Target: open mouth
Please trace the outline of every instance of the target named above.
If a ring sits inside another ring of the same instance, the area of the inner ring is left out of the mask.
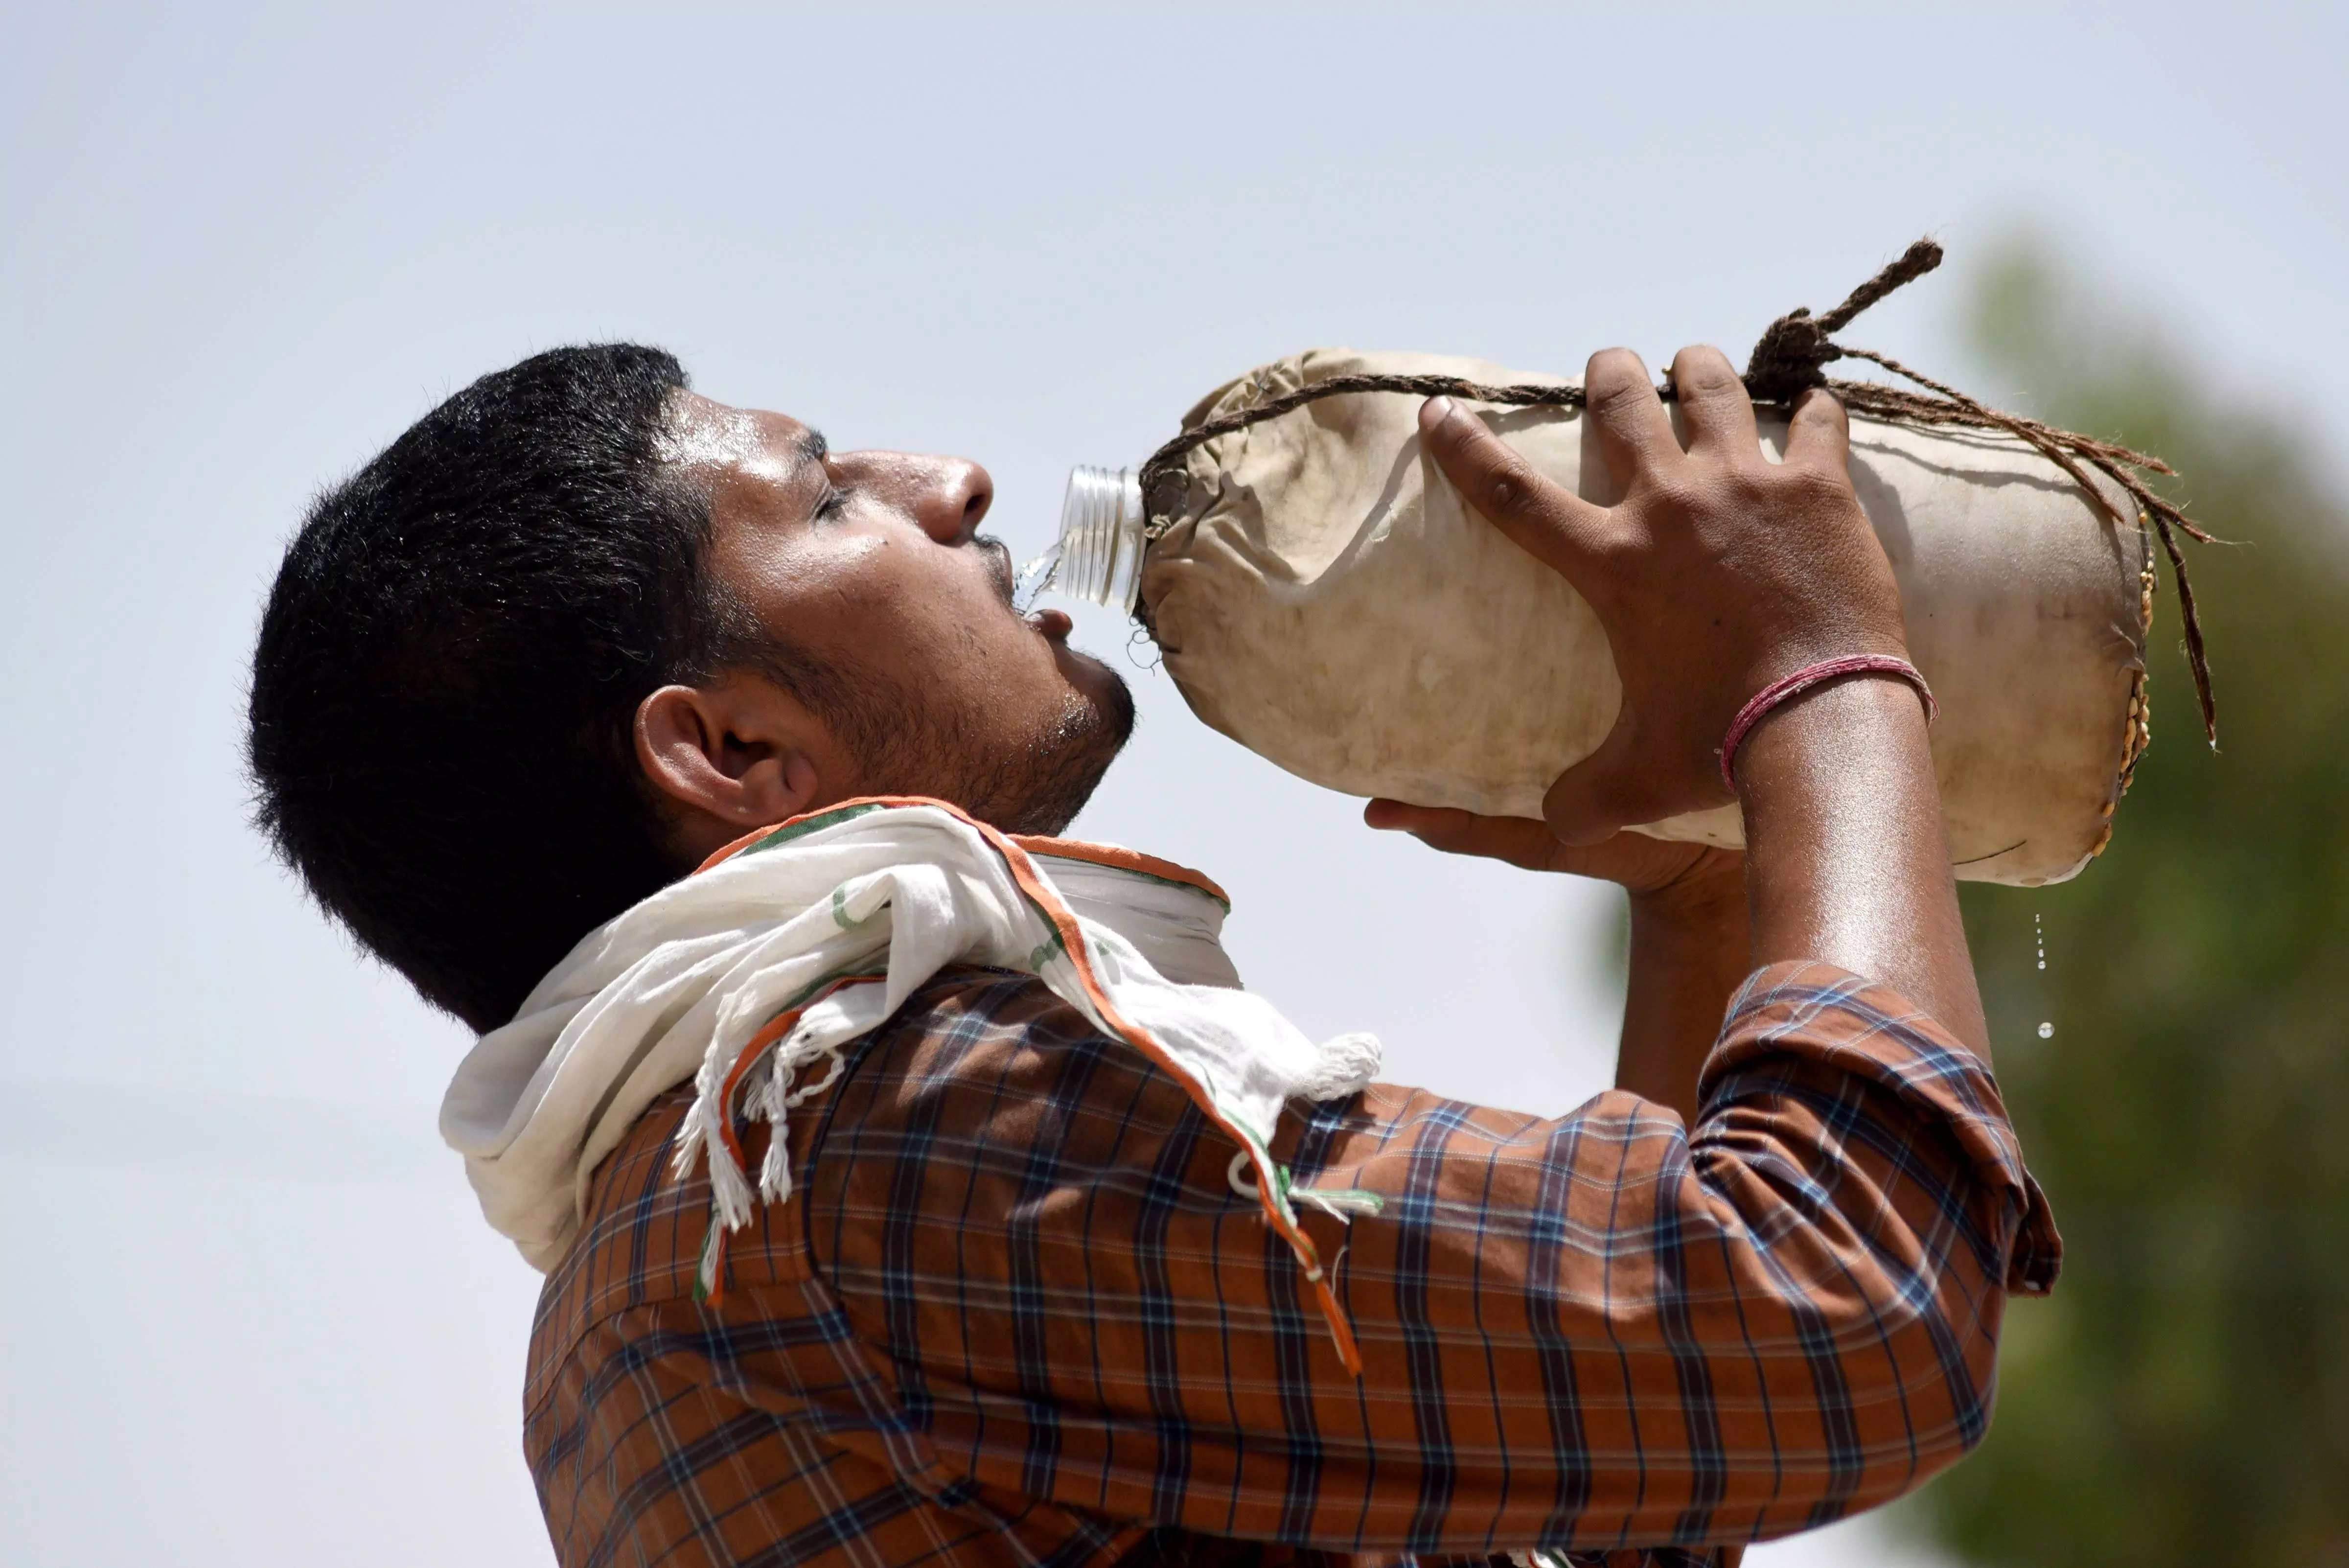
[[[1009,550],[998,537],[980,535],[972,541],[988,557],[989,574],[997,592],[1009,610],[1052,642],[1064,643],[1072,628],[1072,621],[1064,612],[1055,609],[1033,609],[1022,614],[1019,604],[1019,587]]]

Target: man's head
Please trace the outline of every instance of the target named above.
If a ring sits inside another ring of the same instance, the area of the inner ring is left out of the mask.
[[[1011,831],[1058,831],[1083,803],[1132,727],[1131,698],[1112,670],[1067,648],[1065,616],[1015,614],[1008,554],[977,531],[992,498],[988,474],[969,462],[883,452],[831,453],[817,432],[782,415],[733,410],[692,394],[671,356],[630,345],[553,350],[482,379],[442,404],[313,507],[272,588],[255,655],[249,746],[263,824],[324,906],[435,1003],[483,1030],[510,1018],[534,982],[579,938],[741,834],[833,801],[869,793],[938,795]]]

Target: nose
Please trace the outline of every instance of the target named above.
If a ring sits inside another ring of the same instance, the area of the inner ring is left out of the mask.
[[[967,543],[975,534],[993,502],[992,478],[981,465],[965,459],[895,452],[857,452],[836,456],[835,468],[854,485],[897,506],[937,543],[953,545]]]

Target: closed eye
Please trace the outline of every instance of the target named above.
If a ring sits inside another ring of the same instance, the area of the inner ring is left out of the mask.
[[[812,516],[818,520],[829,520],[844,509],[851,493],[832,482],[829,470],[825,469],[827,489],[813,510]],[[823,464],[829,454],[828,442],[821,431],[809,427],[803,430],[799,445],[799,459],[803,463]]]

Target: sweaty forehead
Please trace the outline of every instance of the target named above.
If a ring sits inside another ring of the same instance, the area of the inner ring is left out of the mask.
[[[802,423],[782,414],[732,407],[682,389],[673,395],[667,423],[655,450],[661,461],[686,468],[705,470],[713,480],[730,473],[773,482],[788,481],[805,462],[823,454],[822,437]]]

